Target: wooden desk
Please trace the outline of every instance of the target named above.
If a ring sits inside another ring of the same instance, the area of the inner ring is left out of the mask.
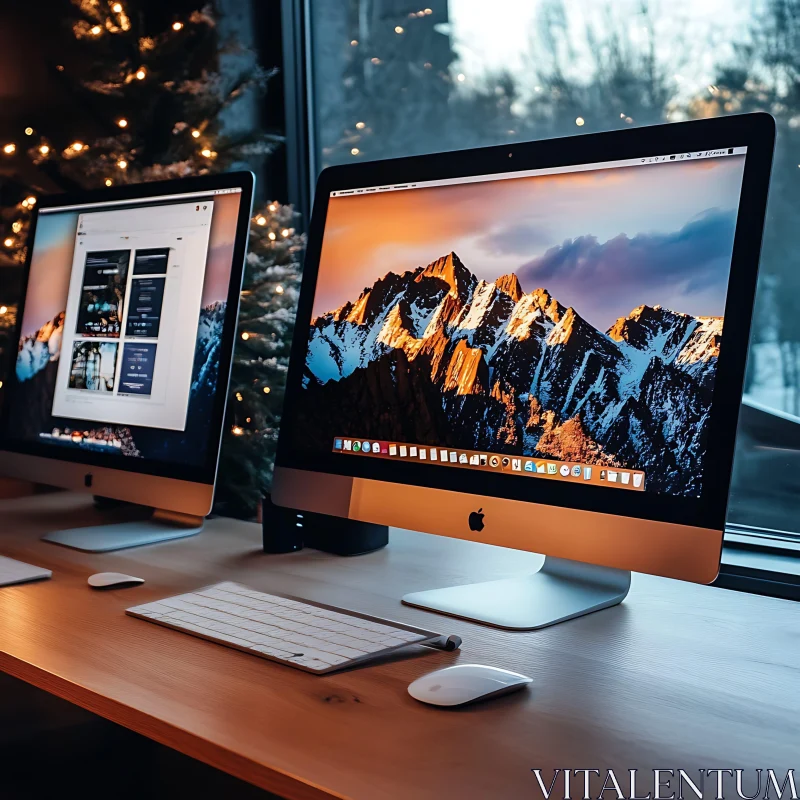
[[[530,769],[559,767],[608,769],[699,768],[797,768],[800,714],[800,604],[637,575],[623,605],[537,632],[507,633],[401,606],[402,592],[534,571],[538,556],[393,530],[388,549],[350,560],[310,551],[267,557],[259,549],[260,530],[254,525],[219,518],[193,539],[111,554],[84,554],[38,541],[41,534],[56,527],[85,524],[96,516],[81,496],[58,494],[0,502],[0,553],[53,569],[52,581],[0,589],[0,669],[151,738],[287,798],[542,798]],[[236,579],[261,590],[279,590],[463,636],[464,646],[457,653],[426,652],[328,677],[313,676],[125,616],[124,608],[223,579]],[[407,684],[428,671],[457,662],[495,664],[534,676],[533,690],[460,710],[442,710],[416,703],[406,692]],[[99,594],[86,588],[87,575],[102,570],[129,572],[148,580],[142,587]]]

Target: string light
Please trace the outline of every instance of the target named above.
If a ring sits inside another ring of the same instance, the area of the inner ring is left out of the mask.
[[[377,65],[381,64],[381,62],[380,58],[376,57],[372,57],[374,58],[371,58],[371,62],[373,65]]]
[[[399,35],[404,33],[404,29],[403,27],[398,25],[394,29],[395,33]]]
[[[7,143],[3,148],[3,152],[7,154],[13,154],[16,150],[16,145],[13,143]]]
[[[268,235],[268,237],[269,239],[274,241],[277,238],[275,233],[272,231],[270,231]]]
[[[14,240],[10,237],[9,237],[4,240],[4,243],[5,247],[10,248],[14,245]]]
[[[433,12],[431,8],[426,8],[425,7],[424,12],[426,15],[431,15]]]
[[[362,121],[360,121],[356,123],[356,128],[360,130],[361,130],[365,128],[365,123]]]
[[[126,169],[128,165],[128,163],[125,159],[120,159],[117,163],[117,167],[122,170]]]
[[[200,154],[207,158],[210,158],[212,154],[211,150],[207,148],[202,149]]]
[[[34,131],[33,128],[29,127],[26,127],[24,131],[25,134],[29,136],[33,135]]]
[[[91,33],[96,36],[100,35],[102,32],[102,27],[99,25],[94,25],[90,30]]]
[[[284,287],[281,285],[277,285],[275,288],[275,292],[278,294],[283,294],[284,292]]]
[[[41,147],[40,145],[39,151],[42,155],[46,155],[50,152],[50,148],[46,145],[42,145]]]
[[[80,152],[85,149],[88,149],[86,145],[79,141],[76,141],[71,145],[71,149],[77,152]]]
[[[106,178],[104,182],[106,184],[104,185],[108,187],[112,186],[113,182],[112,179],[108,178]]]
[[[271,390],[269,386],[265,386],[264,388],[263,386],[263,392],[264,394],[268,394],[272,391]]]
[[[269,211],[274,213],[276,211],[277,207],[275,203],[272,203],[268,205],[268,209]]]
[[[30,206],[34,206],[36,202],[36,197],[32,196],[28,196],[26,199],[27,204]]]
[[[123,9],[121,3],[116,3],[112,6],[112,10],[116,13],[121,13]]]
[[[261,226],[265,225],[267,221],[266,217],[262,216],[260,216],[256,218],[256,223],[260,226]]]
[[[584,118],[580,117],[580,116],[576,118],[575,123],[576,125],[580,127],[584,125],[586,123],[585,122]]]
[[[0,307],[0,315],[5,315],[8,311],[8,307],[4,305],[3,305],[1,306]]]
[[[173,23],[172,28],[175,31],[180,31],[183,27],[183,23],[177,21]]]
[[[290,234],[290,230],[285,228],[281,231],[281,235],[284,237],[288,237]]]
[[[242,427],[238,426],[234,426],[233,425],[232,430],[233,435],[239,436],[243,435],[244,431]]]
[[[16,221],[12,223],[12,232],[17,233],[21,232],[21,231],[23,227],[23,223],[20,221]]]
[[[243,332],[241,335],[242,340],[243,340],[247,341],[250,337],[250,334],[246,332]]]
[[[121,118],[117,121],[117,125],[121,128],[126,128],[129,124],[127,119],[125,118]]]
[[[358,40],[354,39],[349,43],[354,47],[357,46],[359,44]]]
[[[200,137],[201,133],[199,130],[195,129],[191,131],[191,136],[196,139]]]
[[[243,399],[242,393],[238,392],[235,394],[237,401],[241,402]]]
[[[460,82],[464,82],[466,79],[466,78],[465,74],[461,73],[460,72],[457,76],[457,80]]]
[[[355,147],[354,146],[351,150],[351,154],[355,156],[359,154],[360,152],[359,148]]]
[[[144,68],[139,68],[135,74],[135,77],[139,80],[144,80],[146,76],[146,72]]]

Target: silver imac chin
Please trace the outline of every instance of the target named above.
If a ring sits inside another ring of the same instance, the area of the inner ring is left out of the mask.
[[[43,536],[44,540],[89,552],[105,552],[190,536],[202,530],[204,517],[210,512],[213,499],[213,485],[131,472],[126,470],[82,465],[73,462],[18,453],[0,451],[0,472],[8,476],[78,492],[91,492],[98,496],[151,508],[153,513],[143,518],[92,526],[53,531]]]

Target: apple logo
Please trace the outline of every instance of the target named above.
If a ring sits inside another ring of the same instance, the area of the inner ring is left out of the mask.
[[[479,508],[477,512],[471,512],[468,519],[468,522],[470,530],[478,532],[482,531],[484,527],[484,515],[482,512],[482,508]]]

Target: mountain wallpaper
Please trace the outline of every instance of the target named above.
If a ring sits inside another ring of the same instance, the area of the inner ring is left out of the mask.
[[[463,185],[344,198],[331,201],[303,378],[300,446],[310,452],[328,449],[334,436],[349,436],[513,454],[643,470],[648,491],[695,497],[701,493],[711,402],[723,328],[723,316],[743,159],[722,166],[666,164],[658,173],[648,167],[496,182],[504,187]],[[433,253],[416,268],[397,268],[410,253],[408,238],[432,248],[445,238],[459,247]],[[381,274],[352,296],[352,274]],[[475,203],[481,206],[483,222],[471,219]],[[496,265],[518,265],[503,275]],[[324,308],[336,295],[345,301]],[[601,236],[584,232],[602,228]]]

